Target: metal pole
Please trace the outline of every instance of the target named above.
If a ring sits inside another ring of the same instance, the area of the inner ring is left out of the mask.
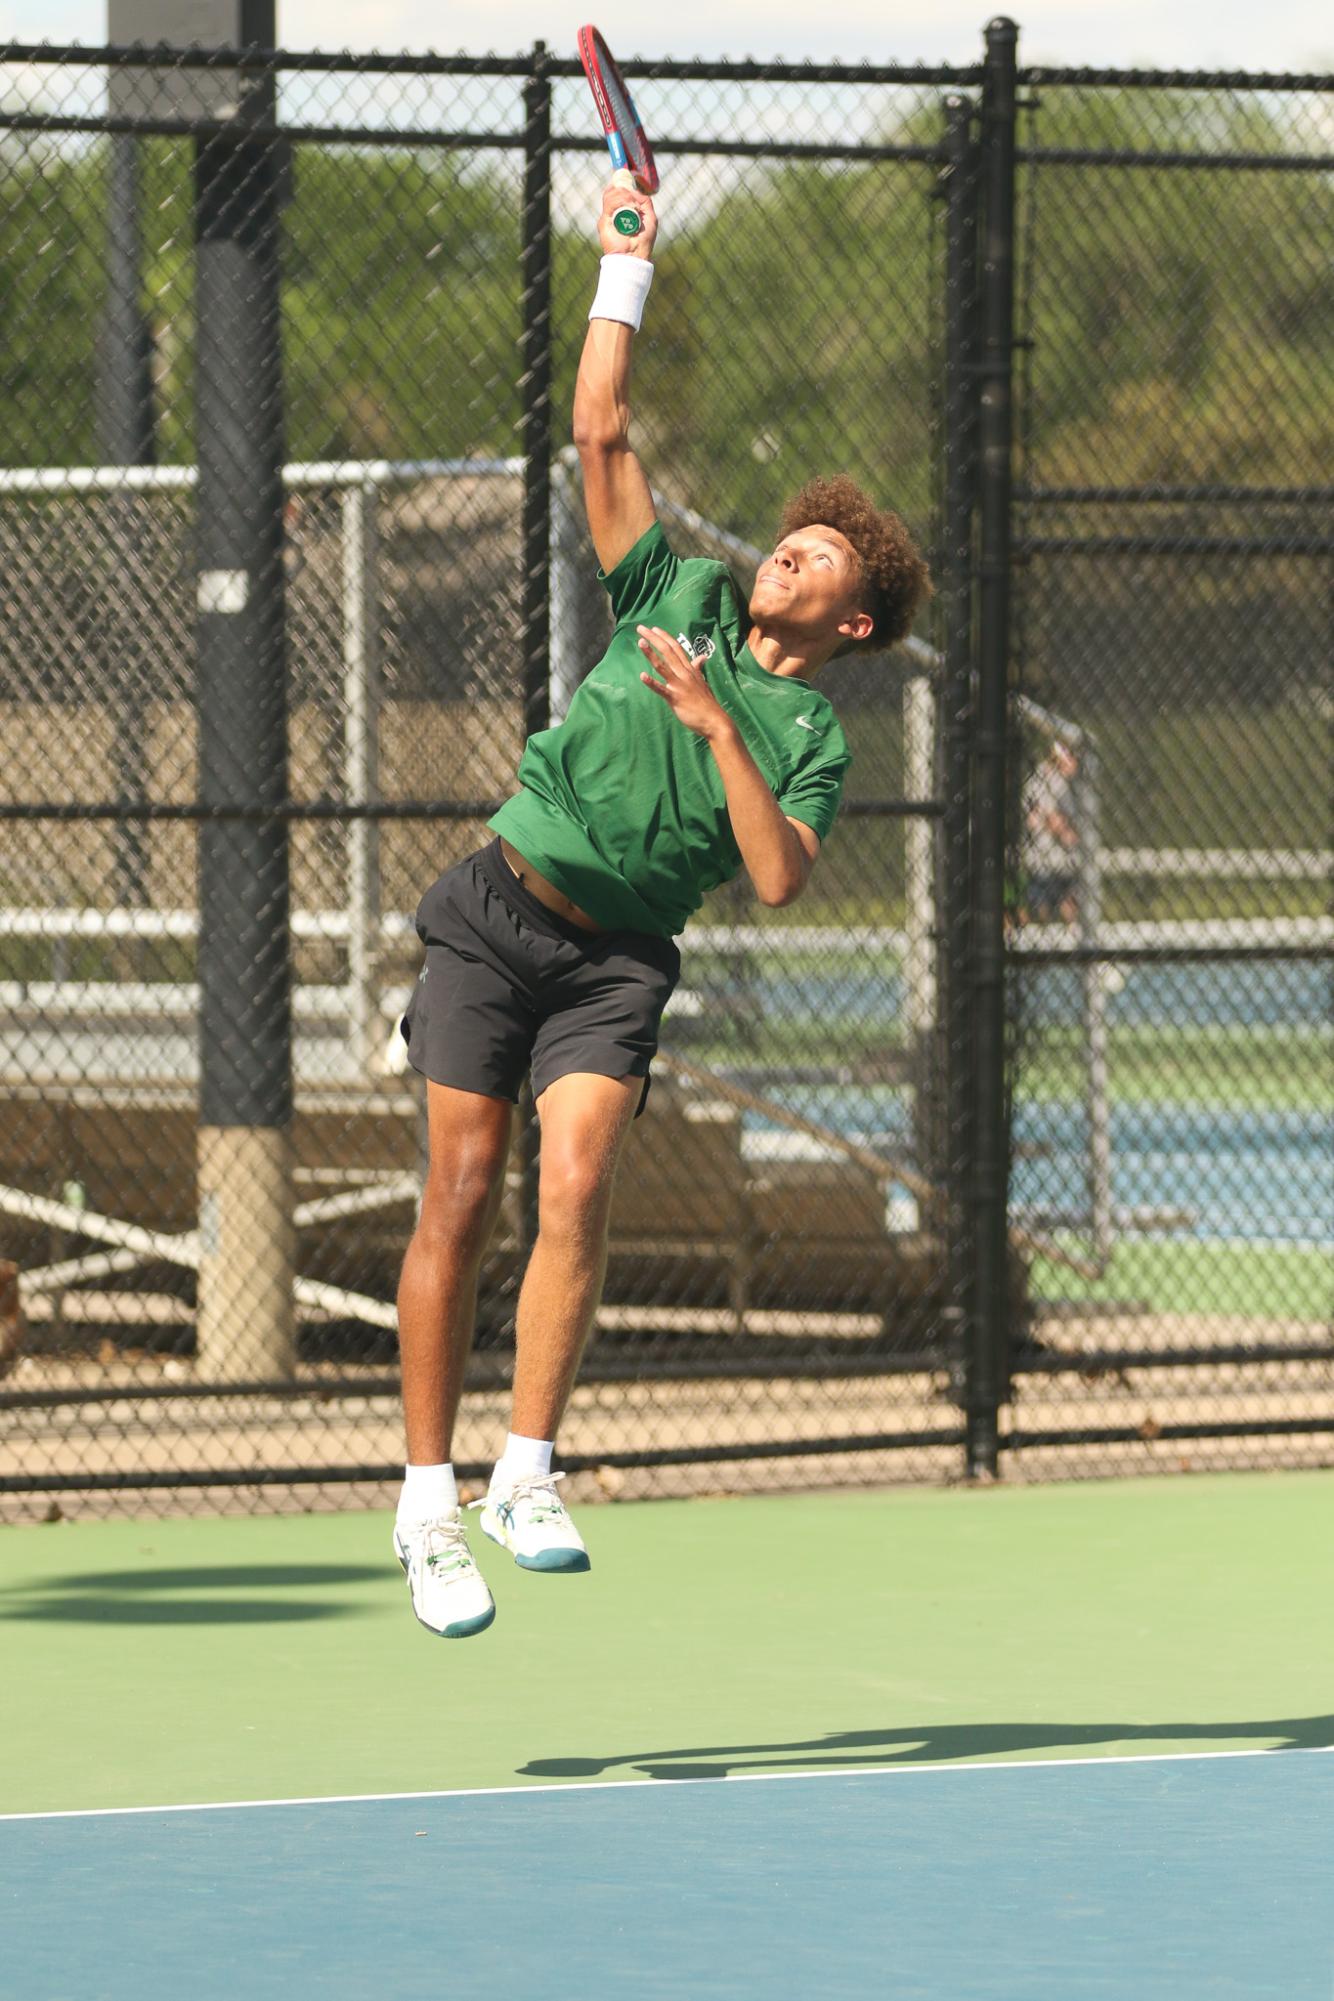
[[[523,458],[521,628],[525,736],[547,728],[551,721],[550,699],[551,317],[551,90],[546,45],[539,41],[533,45],[533,72],[524,85],[524,175],[522,229],[521,433]],[[520,1243],[525,1250],[537,1239],[539,1127],[525,1091],[520,1134]]]
[[[112,134],[106,141],[109,152],[107,239],[107,283],[97,355],[99,441],[102,463],[118,466],[147,466],[155,463],[150,326],[141,304],[142,237],[139,142],[133,134]],[[126,799],[144,796],[148,661],[144,653],[137,605],[121,599],[112,610],[120,629],[116,634],[117,678],[107,695],[115,717],[114,754],[118,793]],[[117,902],[141,907],[148,902],[149,851],[146,830],[134,822],[122,822],[114,828],[114,885]],[[138,541],[135,499],[109,495],[105,511],[127,556]]]
[[[198,523],[198,684],[200,798],[208,806],[279,809],[287,797],[287,713],[283,561],[283,419],[279,303],[279,168],[273,75],[268,73],[244,81],[232,131],[196,142]],[[295,1359],[293,1288],[295,1249],[289,1159],[292,1089],[288,841],[282,818],[204,819],[199,832],[200,1131],[199,1156],[201,1266],[198,1330],[200,1373],[222,1381],[290,1371]]]
[[[575,446],[564,447],[553,459],[553,474],[560,479],[561,503],[555,517],[563,531],[560,545],[553,548],[552,621],[552,690],[568,687],[567,704],[604,649],[610,627],[605,594],[594,586],[595,558],[585,521],[582,471]]]
[[[1107,1262],[1113,1247],[1111,1149],[1108,1061],[1107,1001],[1109,967],[1091,958],[1083,967],[1083,1001],[1087,1062],[1087,1097],[1090,1139],[1089,1158],[1089,1188],[1092,1246],[1096,1259]],[[1076,823],[1080,842],[1078,921],[1081,946],[1097,947],[1102,921],[1102,865],[1100,815],[1100,789],[1097,750],[1092,737],[1085,734],[1080,749],[1075,784]]]
[[[943,1177],[949,1193],[947,1250],[950,1352],[956,1394],[967,1401],[965,1358],[969,1352],[975,1298],[970,1199],[975,1106],[972,1037],[970,780],[973,726],[974,540],[978,470],[977,427],[977,306],[978,154],[972,101],[959,95],[946,98],[945,445],[944,488],[939,560],[944,647],[940,694],[941,785],[945,807],[940,838],[941,982],[944,994],[941,1064],[946,1102]]]
[[[551,284],[551,91],[545,43],[534,44],[534,72],[525,83],[521,365],[521,425],[523,469],[521,619],[525,734],[549,727],[550,629],[551,386],[552,368]]]
[[[564,720],[579,682],[578,551],[578,524],[575,495],[569,468],[558,458],[552,464],[551,490],[550,691],[550,719],[553,724]]]
[[[987,24],[981,146],[983,222],[981,287],[979,555],[977,722],[974,740],[971,969],[976,1100],[971,1195],[975,1304],[970,1333],[966,1411],[968,1472],[974,1476],[993,1477],[998,1470],[999,1412],[1009,1389],[1008,1130],[1007,1126],[1005,881],[1012,464],[1013,277],[1017,27],[1003,16]]]
[[[937,996],[933,863],[934,825],[929,818],[919,815],[907,818],[904,825],[906,949],[905,1025],[908,1037],[919,1158],[933,1178],[937,1172],[936,1120],[931,1115],[936,1052]],[[935,796],[936,693],[929,676],[918,672],[905,680],[903,693],[904,783],[907,798],[920,800]],[[904,1203],[902,1228],[919,1227],[914,1205]]]
[[[139,140],[132,134],[117,133],[108,137],[109,171],[107,254],[107,285],[98,352],[99,441],[103,463],[121,466],[155,464],[155,445],[151,363],[152,349],[150,323],[142,308],[140,288],[142,239]]]
[[[343,608],[343,662],[345,793],[348,803],[364,807],[375,800],[378,781],[377,734],[379,663],[377,488],[369,478],[346,488],[342,497]],[[373,819],[354,819],[346,829],[346,874],[348,913],[348,987],[351,1026],[360,1072],[369,1074],[379,1055],[380,1026],[377,983],[379,931],[378,825]]]

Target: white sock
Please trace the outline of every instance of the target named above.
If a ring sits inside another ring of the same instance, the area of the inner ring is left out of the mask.
[[[497,1463],[491,1482],[492,1486],[512,1486],[517,1480],[536,1474],[550,1473],[554,1441],[538,1440],[509,1432],[502,1458]]]
[[[417,1523],[433,1520],[457,1510],[459,1503],[457,1486],[452,1462],[434,1465],[407,1465],[397,1508],[397,1519]]]

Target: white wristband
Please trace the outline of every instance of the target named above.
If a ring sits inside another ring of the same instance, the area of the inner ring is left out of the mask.
[[[603,319],[621,322],[636,331],[640,328],[644,304],[652,282],[654,267],[650,261],[627,254],[607,254],[602,257],[598,287],[588,320]]]

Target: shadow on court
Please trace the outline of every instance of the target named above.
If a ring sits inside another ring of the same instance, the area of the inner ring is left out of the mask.
[[[288,1622],[362,1616],[363,1606],[304,1594],[383,1578],[384,1566],[338,1564],[274,1565],[138,1569],[118,1572],[90,1572],[45,1579],[0,1593],[0,1619],[122,1625],[177,1625]]]
[[[1253,1739],[1279,1739],[1272,1750],[1334,1748],[1334,1716],[1311,1717],[1231,1722],[1112,1723],[943,1725],[836,1733],[803,1741],[658,1750],[602,1757],[558,1757],[535,1759],[518,1769],[521,1776],[551,1779],[592,1779],[624,1766],[658,1780],[725,1778],[737,1774],[794,1769],[881,1767],[891,1764],[970,1762],[1009,1755],[1060,1750],[1072,1752],[1106,1743],[1182,1746],[1196,1741],[1217,1749],[1234,1743],[1240,1749]]]

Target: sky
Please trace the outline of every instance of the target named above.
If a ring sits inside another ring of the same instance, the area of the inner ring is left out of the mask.
[[[733,0],[723,9],[713,0],[674,0],[655,14],[626,0],[490,0],[486,8],[453,9],[441,0],[278,0],[278,42],[291,49],[397,50],[512,54],[543,38],[553,50],[573,55],[575,33],[590,8],[614,51],[624,57],[729,57],[965,63],[975,61],[988,11],[981,0]],[[1021,61],[1032,63],[1302,71],[1334,69],[1334,27],[1316,0],[1111,0],[1014,0],[1012,11],[1021,26]],[[106,0],[9,0],[0,10],[0,29],[8,39],[102,43],[106,36]],[[172,0],[161,0],[168,19]]]

